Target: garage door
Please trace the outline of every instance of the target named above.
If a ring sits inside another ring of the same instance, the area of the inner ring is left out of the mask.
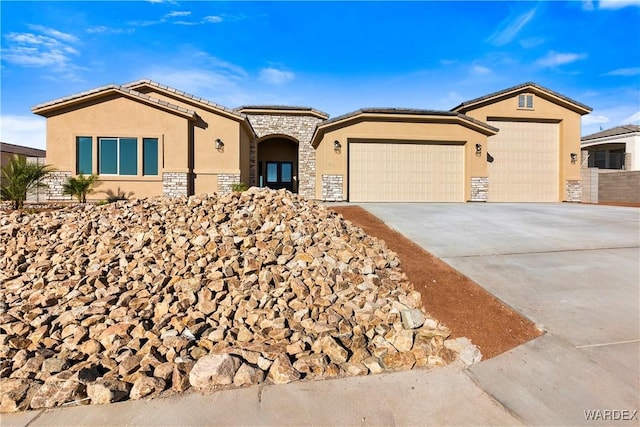
[[[489,138],[488,145],[488,153],[494,160],[488,164],[489,182],[488,201],[493,202],[559,202],[558,186],[559,178],[559,137],[558,124],[552,123],[490,121],[489,124],[500,129],[498,134]]]
[[[460,145],[452,145],[432,143],[385,143],[359,142],[349,144],[349,200],[357,202],[464,202],[464,147]]]

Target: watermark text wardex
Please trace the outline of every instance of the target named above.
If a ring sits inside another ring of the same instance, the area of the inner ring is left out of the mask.
[[[596,421],[600,420],[607,421],[630,421],[638,419],[638,410],[614,409],[593,409],[591,410],[584,410],[584,414],[587,421]]]

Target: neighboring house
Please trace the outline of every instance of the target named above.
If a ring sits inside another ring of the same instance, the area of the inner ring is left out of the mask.
[[[6,165],[9,161],[9,159],[15,155],[24,156],[29,160],[34,162],[43,163],[46,156],[46,151],[44,150],[2,142],[0,142],[0,166]]]
[[[640,170],[640,126],[629,124],[605,130],[583,137],[581,141],[581,149],[586,152],[587,160],[584,165],[586,167],[603,169],[622,170]]]
[[[436,202],[491,201],[580,201],[580,116],[592,110],[588,107],[533,83],[527,83],[464,103],[450,111],[382,108],[361,109],[335,118],[309,107],[266,106],[245,106],[233,110],[149,80],[140,80],[123,86],[109,85],[35,106],[32,111],[47,118],[47,161],[59,170],[52,176],[51,199],[64,198],[57,190],[67,177],[80,173],[100,175],[102,191],[120,188],[139,197],[161,195],[176,196],[229,190],[234,182],[287,189],[320,200]]]
[[[0,167],[4,167],[10,160],[14,156],[22,156],[26,157],[28,161],[40,164],[45,164],[46,152],[45,150],[38,149],[24,146],[0,142]],[[47,199],[46,189],[39,188],[27,195],[27,200],[32,201],[41,201]],[[2,181],[2,177],[0,173],[0,182]]]

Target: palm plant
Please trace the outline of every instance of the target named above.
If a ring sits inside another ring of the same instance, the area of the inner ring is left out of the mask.
[[[3,200],[9,200],[13,202],[13,209],[21,209],[24,205],[28,193],[36,189],[48,187],[43,181],[48,174],[54,170],[52,166],[39,164],[34,162],[27,161],[26,156],[14,155],[5,166],[2,167],[1,172],[0,195]]]
[[[98,176],[96,175],[85,176],[81,173],[75,177],[70,177],[63,185],[63,194],[72,196],[77,198],[80,203],[86,203],[86,196],[95,192],[94,188],[100,184],[98,181]]]

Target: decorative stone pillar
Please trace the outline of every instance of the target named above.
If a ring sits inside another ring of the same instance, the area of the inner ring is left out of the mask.
[[[322,175],[322,200],[327,201],[343,201],[343,175]]]
[[[227,193],[232,191],[232,184],[236,184],[241,182],[241,174],[217,174],[218,187],[219,191]]]
[[[163,196],[171,198],[183,196],[188,196],[188,173],[184,172],[165,172],[162,174],[163,178]]]
[[[71,171],[54,171],[49,174],[43,181],[48,187],[47,194],[47,199],[50,201],[63,201],[72,200],[71,196],[63,194],[63,186],[72,175]]]
[[[470,201],[475,202],[486,202],[488,199],[488,187],[489,183],[488,181],[488,177],[471,177],[471,197]]]
[[[565,184],[566,201],[569,202],[578,202],[578,203],[582,201],[582,186],[580,180],[567,180]]]

